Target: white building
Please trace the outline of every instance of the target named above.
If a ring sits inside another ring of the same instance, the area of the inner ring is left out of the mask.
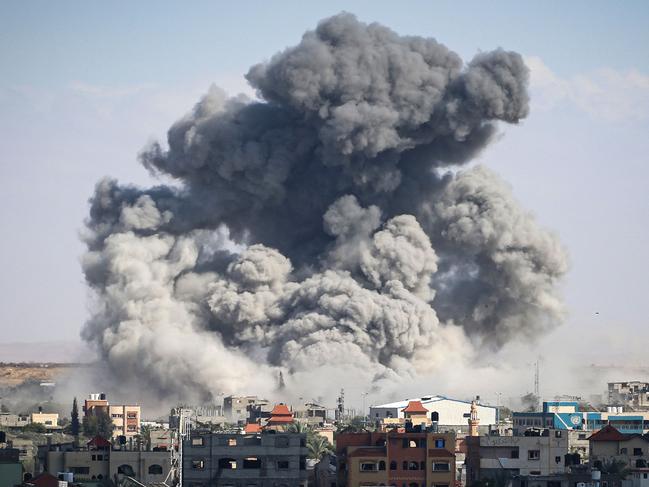
[[[416,398],[411,398],[396,402],[372,406],[370,408],[370,421],[382,421],[388,418],[404,418],[403,410],[410,401],[419,401],[430,413],[429,417],[432,421],[436,421],[439,427],[445,429],[452,429],[458,431],[468,431],[468,422],[472,402],[453,399],[442,396],[424,396]],[[498,415],[496,407],[477,404],[478,416],[481,427],[498,424]]]

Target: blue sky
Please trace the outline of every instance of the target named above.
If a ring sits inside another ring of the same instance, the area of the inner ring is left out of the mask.
[[[232,92],[249,90],[242,77],[249,66],[294,43],[322,18],[347,9],[363,21],[379,21],[399,33],[434,37],[468,60],[478,51],[502,47],[523,53],[532,70],[532,114],[519,126],[502,128],[502,136],[478,161],[496,169],[512,186],[521,203],[558,234],[571,255],[571,270],[563,285],[569,312],[565,326],[542,340],[542,346],[576,341],[584,345],[583,360],[642,360],[641,339],[649,338],[646,298],[649,294],[649,136],[649,2],[431,2],[182,2],[47,2],[5,1],[0,4],[0,179],[3,185],[0,194],[0,321],[4,341],[76,340],[86,314],[87,298],[78,261],[83,249],[78,237],[95,180],[107,174],[139,184],[151,184],[148,175],[136,162],[137,152],[152,138],[163,138],[167,127],[189,109],[212,82]]]

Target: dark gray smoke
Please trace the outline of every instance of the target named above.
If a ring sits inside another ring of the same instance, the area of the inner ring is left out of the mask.
[[[555,238],[538,227],[531,216],[519,208],[504,182],[484,167],[455,170],[478,154],[495,134],[497,121],[516,123],[528,114],[527,70],[519,54],[502,50],[479,54],[467,65],[453,52],[431,38],[403,37],[378,24],[365,25],[348,13],[323,20],[299,44],[250,69],[246,78],[257,90],[260,101],[228,97],[213,86],[189,114],[169,128],[167,149],[156,143],[141,154],[142,163],[153,172],[176,178],[177,185],[142,189],[107,180],[99,182],[91,203],[84,271],[96,297],[96,310],[83,335],[95,344],[119,376],[135,376],[152,389],[207,395],[270,386],[278,368],[287,372],[287,387],[299,388],[298,380],[308,380],[312,390],[318,368],[344,370],[347,380],[381,381],[422,371],[469,353],[474,346],[497,347],[520,335],[534,335],[559,321],[563,307],[554,287],[566,269],[566,257]]]

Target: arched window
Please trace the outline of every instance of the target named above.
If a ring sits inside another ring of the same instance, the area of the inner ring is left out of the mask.
[[[409,470],[417,470],[419,469],[419,465],[418,462],[414,461],[410,461],[412,462],[409,462],[408,467]]]
[[[381,460],[379,463],[379,465],[378,469],[381,470],[386,470],[386,465],[385,461]]]
[[[403,465],[402,466],[403,470],[408,470],[408,463],[407,461],[403,461]]]
[[[426,470],[426,463],[425,461],[421,461],[420,464],[420,470]]]
[[[135,474],[133,469],[130,465],[126,464],[123,464],[118,467],[117,472],[119,474],[130,476],[134,476]]]
[[[390,464],[390,470],[397,470],[397,462],[395,461],[391,461]]]
[[[154,465],[150,465],[148,469],[148,473],[154,475],[159,475],[163,474],[163,470],[162,466],[157,464],[152,464]]]
[[[375,442],[375,446],[377,446],[381,447],[386,445],[386,440],[384,438],[380,438]]]
[[[431,414],[431,421],[438,422],[439,422],[439,413],[437,411],[433,411]]]

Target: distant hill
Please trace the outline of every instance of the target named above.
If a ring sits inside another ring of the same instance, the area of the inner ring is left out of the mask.
[[[46,363],[85,363],[93,361],[94,356],[84,343],[72,341],[51,341],[47,342],[26,342],[0,343],[0,362],[11,362],[19,363],[23,362]]]

